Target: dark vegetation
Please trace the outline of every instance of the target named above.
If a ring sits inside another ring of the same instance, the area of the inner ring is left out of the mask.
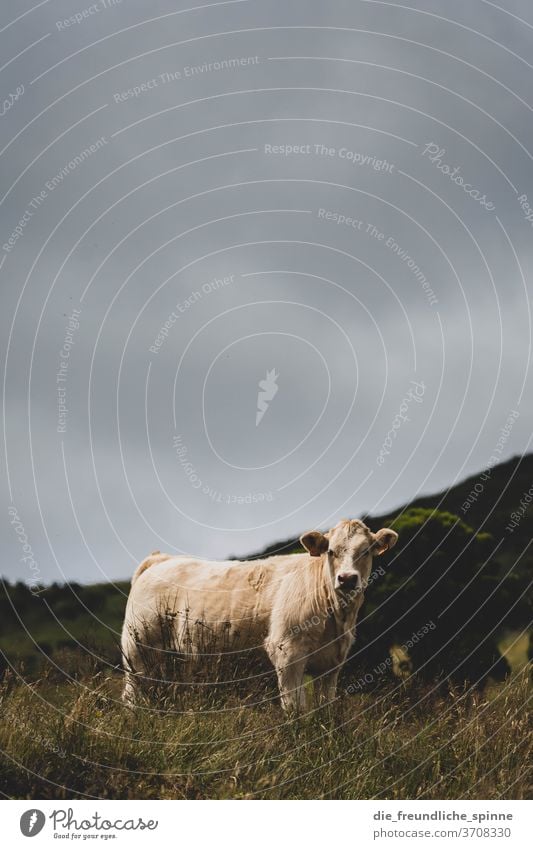
[[[379,667],[387,658],[391,645],[405,645],[425,625],[433,621],[436,627],[409,649],[412,667],[421,677],[431,680],[436,676],[451,676],[454,680],[485,684],[488,677],[499,680],[509,672],[509,662],[501,653],[502,641],[515,647],[523,634],[527,651],[528,634],[533,620],[533,520],[533,503],[525,505],[524,496],[533,485],[533,454],[497,465],[484,474],[473,476],[444,493],[422,497],[388,515],[361,517],[373,531],[389,525],[400,534],[398,545],[386,558],[375,560],[375,567],[384,569],[385,575],[378,574],[367,593],[358,630],[358,638],[351,663],[362,669]],[[273,544],[260,554],[302,550],[296,537]],[[515,528],[507,530],[521,503],[527,507]]]

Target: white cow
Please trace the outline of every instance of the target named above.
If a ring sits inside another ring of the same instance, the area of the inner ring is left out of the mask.
[[[374,534],[360,520],[343,520],[328,532],[311,531],[300,537],[306,553],[276,556],[250,561],[203,561],[184,556],[172,556],[156,552],[141,563],[134,575],[126,610],[122,639],[125,674],[124,701],[134,703],[143,679],[150,679],[151,669],[146,648],[161,652],[169,643],[161,631],[171,627],[173,647],[196,656],[205,651],[205,633],[219,638],[219,651],[239,651],[263,645],[277,673],[282,705],[285,709],[305,710],[304,672],[313,675],[321,702],[334,700],[339,672],[355,639],[356,619],[372,569],[372,559],[394,546],[399,535],[386,527]]]

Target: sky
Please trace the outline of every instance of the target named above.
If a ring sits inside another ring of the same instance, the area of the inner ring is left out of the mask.
[[[307,529],[332,527],[341,517],[382,513],[531,448],[531,310],[533,195],[532,10],[526,0],[424,2],[241,0],[208,3],[23,1],[2,6],[0,259],[3,398],[1,572],[10,580],[91,582],[127,578],[148,552],[159,550],[216,559],[246,554]]]

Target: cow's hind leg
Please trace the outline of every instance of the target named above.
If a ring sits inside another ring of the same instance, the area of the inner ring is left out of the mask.
[[[139,702],[139,682],[134,673],[125,670],[124,675],[124,684],[122,694],[122,702],[128,707],[133,707]]]
[[[127,707],[132,707],[142,701],[146,686],[144,677],[147,673],[146,665],[136,642],[132,639],[130,640],[123,640],[122,651],[123,659],[124,683],[122,693],[122,701]]]

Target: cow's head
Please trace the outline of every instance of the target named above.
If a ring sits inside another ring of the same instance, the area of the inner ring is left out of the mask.
[[[373,556],[382,554],[394,546],[398,538],[398,534],[390,528],[383,528],[374,534],[364,523],[358,520],[343,520],[326,534],[316,531],[310,531],[299,538],[302,544],[312,556],[319,557],[325,554],[334,589],[339,592],[349,593],[365,588],[371,572]]]

